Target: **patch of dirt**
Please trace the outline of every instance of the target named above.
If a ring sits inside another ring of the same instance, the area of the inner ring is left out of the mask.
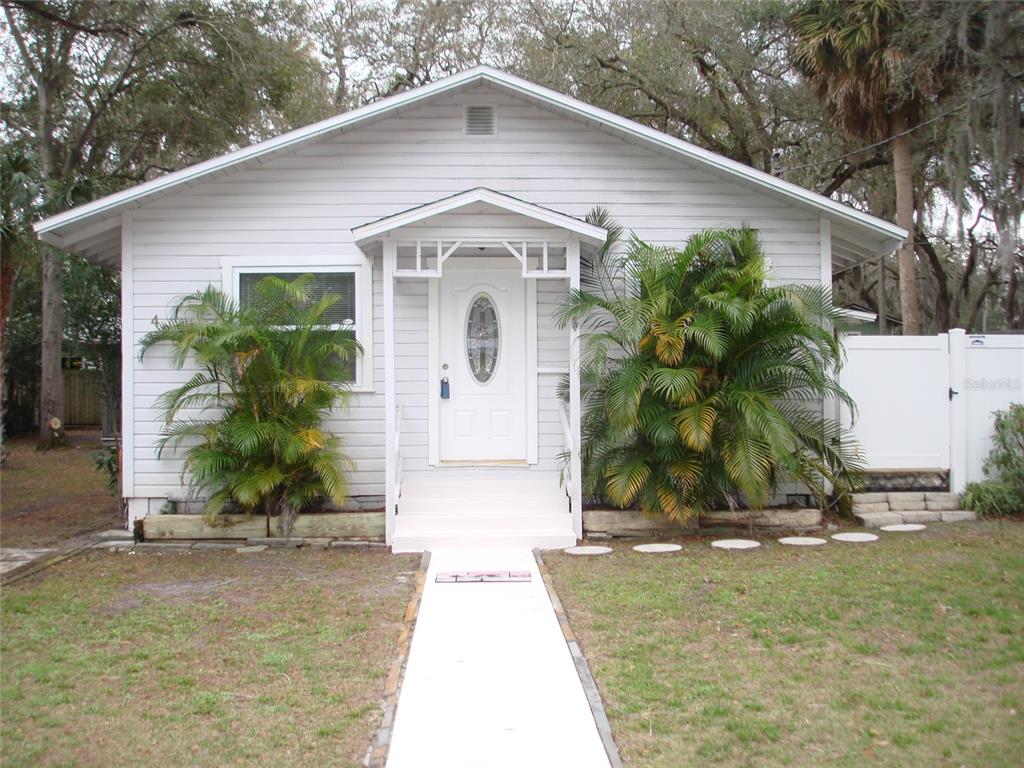
[[[340,552],[308,549],[270,550],[243,556],[229,551],[186,551],[178,553],[91,553],[85,557],[112,564],[130,562],[132,568],[139,576],[139,583],[132,584],[105,605],[103,611],[110,615],[122,613],[155,601],[170,605],[181,606],[212,599],[222,601],[230,607],[245,607],[251,611],[264,601],[270,584],[289,584],[300,593],[313,586],[356,597],[361,601],[372,603],[406,594],[415,578],[415,571],[401,571],[387,578],[366,579],[366,571],[377,569],[382,558],[389,560],[392,556],[383,552]],[[176,577],[152,582],[153,568]],[[410,557],[407,565],[414,566],[417,562]],[[156,559],[161,564],[150,566]]]
[[[32,516],[38,520],[41,517],[52,517],[55,513],[66,514],[65,506],[69,504],[69,499],[65,496],[49,496],[22,504],[5,515],[5,522],[15,521],[25,517]],[[82,494],[75,499],[75,503],[91,506],[98,504],[102,505],[111,499],[110,494]]]
[[[115,614],[143,606],[148,599],[156,598],[159,602],[175,605],[186,605],[203,598],[216,597],[231,605],[242,605],[256,602],[256,596],[243,581],[241,577],[222,579],[204,579],[180,580],[133,585],[122,595],[118,597],[105,607],[106,613]]]
[[[23,437],[9,441],[10,457],[0,472],[0,541],[4,546],[21,547],[36,547],[49,546],[85,533],[121,526],[121,515],[118,501],[106,488],[106,476],[94,468],[90,453],[103,447],[97,431],[75,431],[68,433],[66,447],[44,452],[35,451],[35,437]]]

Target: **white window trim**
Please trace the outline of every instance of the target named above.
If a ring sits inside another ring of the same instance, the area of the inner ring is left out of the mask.
[[[279,272],[301,274],[323,272],[344,272],[353,273],[355,277],[355,294],[357,319],[355,335],[363,350],[356,360],[356,375],[349,391],[359,393],[375,393],[373,378],[373,320],[372,263],[363,256],[356,255],[338,256],[305,256],[300,260],[283,264],[279,257],[225,257],[221,258],[222,284],[224,292],[233,299],[237,300],[239,293],[239,275],[244,272]]]

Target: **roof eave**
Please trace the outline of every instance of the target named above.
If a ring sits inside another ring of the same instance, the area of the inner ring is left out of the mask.
[[[860,211],[792,183],[638,123],[611,112],[514,76],[492,70],[484,74],[488,79],[544,101],[551,106],[572,112],[585,119],[596,120],[631,135],[638,136],[688,158],[724,170],[793,199],[808,203],[834,216],[857,226],[869,228],[881,235],[893,238],[900,242],[907,237],[908,231],[893,223]],[[501,74],[500,78],[493,78],[494,73]]]
[[[359,123],[395,108],[416,102],[484,78],[484,68],[477,67],[421,87],[388,97],[356,109],[269,139],[164,175],[124,190],[46,218],[34,224],[33,229],[40,236],[97,215],[110,212],[120,207],[160,192],[269,153],[282,150],[334,131]]]
[[[484,81],[507,89],[583,119],[598,122],[630,137],[638,138],[680,156],[724,172],[793,201],[814,208],[821,214],[880,237],[877,247],[883,249],[903,241],[909,233],[892,223],[856,210],[787,181],[755,169],[548,88],[480,64],[476,67],[415,89],[391,96],[348,112],[168,174],[37,222],[33,228],[41,236],[58,231],[94,216],[116,212],[119,208],[138,203],[147,197],[269,153],[279,151],[320,136],[356,125],[397,108],[412,104],[478,81]]]

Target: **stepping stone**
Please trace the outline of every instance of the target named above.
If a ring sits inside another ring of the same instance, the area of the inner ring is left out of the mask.
[[[873,528],[878,528],[884,525],[898,524],[903,522],[903,516],[899,513],[886,511],[882,512],[858,512],[855,508],[854,515],[861,523],[864,527]]]
[[[602,555],[611,553],[614,549],[604,546],[585,545],[570,547],[563,550],[566,554],[585,556]]]
[[[861,532],[846,532],[832,535],[832,539],[840,542],[859,543],[873,542],[878,540],[878,536],[874,534]]]
[[[941,516],[942,522],[954,522],[973,521],[977,520],[977,516],[974,511],[964,510],[955,510],[951,511],[942,511]]]
[[[733,550],[743,550],[756,548],[760,546],[760,542],[752,540],[740,539],[727,539],[714,541],[710,544],[714,548]]]
[[[118,552],[121,551],[127,551],[133,549],[135,545],[134,541],[123,541],[112,540],[108,541],[100,541],[93,544],[93,549],[98,549]]]
[[[41,549],[29,549],[5,548],[0,551],[0,561],[9,562],[27,562],[41,557],[54,551],[55,550],[49,548]]]
[[[302,547],[305,543],[305,539],[296,537],[289,538],[265,537],[251,537],[246,539],[246,546],[253,546],[264,545],[274,547],[292,547],[297,548]]]
[[[681,551],[681,546],[677,544],[667,543],[651,543],[634,546],[632,550],[643,553],[663,553]]]
[[[898,524],[883,526],[879,529],[888,532],[911,532],[924,530],[927,527],[923,524],[911,523],[907,523],[903,524]]]
[[[168,542],[140,542],[134,546],[134,551],[144,553],[155,553],[186,552],[190,550],[193,545],[189,543],[180,542],[176,543]]]
[[[921,502],[925,501],[925,496],[924,492],[905,492],[892,492],[888,493],[888,500],[890,505],[894,502],[911,502],[916,501]]]
[[[943,512],[959,511],[961,500],[959,494],[949,493],[926,493],[925,496],[927,509],[930,511]]]
[[[94,535],[94,539],[101,541],[125,541],[134,542],[134,533],[124,529],[110,529],[98,533]]]
[[[889,505],[890,511],[899,512],[908,512],[922,511],[926,510],[926,501],[922,498],[919,500],[890,500]]]
[[[941,513],[937,511],[903,511],[901,515],[905,523],[918,523],[937,522],[941,520]]]
[[[884,492],[873,492],[869,493],[859,493],[853,494],[852,498],[853,504],[865,504],[882,503],[888,501],[888,493]]]
[[[359,549],[365,549],[369,548],[369,542],[365,540],[335,540],[330,542],[329,549],[350,549],[354,548]]]
[[[933,512],[956,511],[960,509],[961,503],[958,498],[926,500],[926,509]]]
[[[794,537],[785,537],[778,539],[778,542],[785,545],[796,546],[817,546],[827,544],[827,540],[822,538],[814,537],[792,536]]]
[[[859,503],[855,502],[852,506],[852,510],[855,515],[859,516],[863,514],[884,514],[890,512],[890,508],[888,502]]]

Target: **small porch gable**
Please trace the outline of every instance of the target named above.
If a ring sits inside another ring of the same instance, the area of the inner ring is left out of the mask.
[[[597,249],[607,240],[607,230],[574,217],[484,188],[476,188],[354,227],[353,239],[368,256],[382,263],[385,402],[385,514],[388,542],[398,550],[430,548],[431,542],[458,540],[452,525],[464,527],[462,538],[483,535],[498,542],[536,538],[536,545],[570,542],[582,535],[582,498],[580,462],[580,387],[578,366],[579,330],[550,324],[560,294],[580,288],[580,249]],[[544,492],[516,499],[515,489],[543,479]],[[557,380],[569,374],[568,413],[557,396]],[[538,320],[549,329],[538,345]],[[452,509],[475,510],[473,515],[451,515]],[[480,482],[465,484],[465,471]],[[568,454],[566,466],[555,457]],[[474,359],[486,360],[481,370]]]

